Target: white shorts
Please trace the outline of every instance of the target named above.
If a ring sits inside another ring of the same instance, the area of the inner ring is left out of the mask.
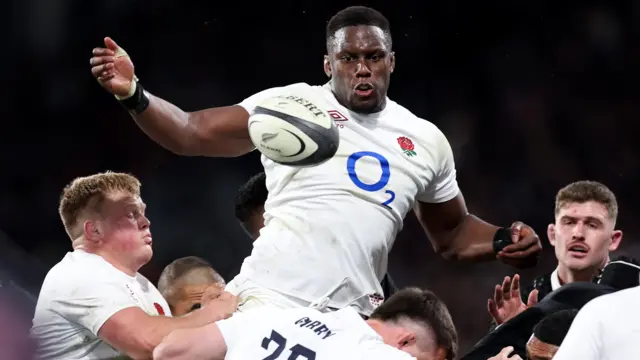
[[[238,312],[242,312],[265,306],[273,306],[282,309],[305,307],[312,305],[308,302],[303,300],[288,296],[261,286],[244,276],[238,275],[225,286],[225,291],[229,292],[239,298]]]

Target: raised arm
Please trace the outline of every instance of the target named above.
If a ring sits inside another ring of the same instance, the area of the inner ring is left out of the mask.
[[[243,155],[254,148],[248,133],[248,124],[249,112],[239,105],[213,108],[192,112],[186,112],[166,101],[145,91],[134,75],[134,66],[128,54],[111,39],[107,37],[105,41],[105,48],[95,48],[90,62],[93,76],[97,79],[101,86],[118,98],[128,110],[140,128],[152,139],[165,148],[177,154],[191,156],[232,157]]]
[[[417,217],[427,234],[436,252],[448,259],[457,260],[483,261],[498,258],[505,262],[518,267],[526,267],[534,265],[542,248],[539,238],[531,228],[519,222],[514,223],[510,228],[502,228],[488,223],[469,213],[463,196],[458,187],[453,153],[450,145],[443,133],[436,129],[436,137],[434,155],[436,174],[423,194],[419,194],[414,210]]]

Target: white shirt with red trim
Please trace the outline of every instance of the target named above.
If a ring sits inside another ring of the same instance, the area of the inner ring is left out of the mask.
[[[114,358],[121,355],[118,351],[98,337],[98,331],[109,318],[121,310],[132,307],[138,307],[150,315],[162,315],[171,316],[168,304],[153,284],[139,273],[132,277],[115,268],[100,256],[78,250],[66,254],[64,258],[49,271],[43,283],[36,307],[31,334],[37,342],[37,358],[55,360],[81,359],[86,360]]]

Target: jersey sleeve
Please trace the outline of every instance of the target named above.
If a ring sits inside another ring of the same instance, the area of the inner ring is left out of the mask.
[[[94,278],[84,276],[75,278],[73,282],[70,281],[59,286],[70,290],[59,292],[61,296],[57,296],[52,302],[50,306],[63,317],[69,321],[78,324],[87,329],[97,336],[99,330],[106,321],[117,312],[127,308],[139,306],[131,294],[132,293],[125,284],[116,281],[102,280],[98,277]]]
[[[601,327],[600,315],[606,314],[606,310],[601,307],[601,299],[595,299],[588,303],[579,311],[572,324],[559,349],[553,359],[556,360],[573,360],[577,359],[584,360],[594,360],[601,359],[601,346],[603,342]]]
[[[230,349],[234,349],[236,344],[242,339],[243,333],[247,332],[251,325],[247,323],[251,317],[254,321],[256,317],[252,317],[256,310],[244,312],[236,312],[230,317],[226,319],[218,321],[216,323],[227,347],[227,352],[230,352]]]
[[[434,178],[426,188],[424,192],[418,195],[417,200],[426,203],[440,203],[445,202],[454,198],[458,195],[459,191],[456,175],[455,163],[452,148],[447,138],[439,129],[435,128],[436,132],[436,150],[435,155],[436,168],[436,173]]]

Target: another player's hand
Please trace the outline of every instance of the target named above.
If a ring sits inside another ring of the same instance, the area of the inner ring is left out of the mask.
[[[511,346],[510,346],[503,348],[498,354],[488,359],[489,360],[523,360],[519,355],[515,354],[511,355],[515,349]]]
[[[123,97],[128,96],[134,76],[134,66],[128,54],[111,39],[111,38],[107,37],[104,40],[105,48],[94,48],[92,52],[93,56],[90,60],[92,75],[97,79],[101,86],[111,93],[118,96]]]
[[[210,300],[205,304],[203,302],[203,309],[213,312],[214,317],[218,320],[229,318],[237,309],[238,305],[238,298],[232,294],[222,290],[218,296]]]
[[[488,300],[488,311],[497,324],[499,325],[504,323],[516,316],[528,308],[536,304],[538,300],[538,290],[534,289],[529,295],[527,305],[522,302],[520,290],[520,278],[518,274],[513,276],[513,281],[507,276],[501,285],[496,285],[493,298]]]
[[[218,284],[214,284],[208,287],[207,287],[205,291],[204,291],[200,300],[200,303],[204,306],[205,306],[217,298],[224,292],[224,288],[222,285]]]
[[[518,268],[525,268],[534,266],[537,262],[539,255],[542,250],[542,245],[538,236],[531,227],[520,222],[516,222],[512,224],[511,231],[512,240],[513,244],[507,246],[497,254],[497,258],[505,263]]]

